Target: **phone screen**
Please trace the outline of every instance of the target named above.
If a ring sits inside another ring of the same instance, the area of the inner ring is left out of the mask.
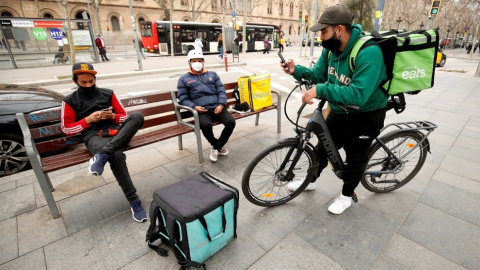
[[[277,53],[282,62],[288,70],[289,70],[289,69],[288,65],[287,65],[285,60],[283,56],[283,55],[279,52]]]

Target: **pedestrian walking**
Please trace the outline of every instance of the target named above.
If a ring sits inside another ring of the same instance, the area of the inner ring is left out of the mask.
[[[470,53],[472,49],[472,44],[470,41],[469,44],[466,46],[467,54],[471,54]]]
[[[144,50],[143,42],[139,39],[138,38],[139,51],[141,55],[143,58],[144,59],[145,59]],[[134,47],[135,45],[135,39],[133,39]]]
[[[270,44],[269,45],[268,35],[266,35],[264,39],[264,47],[263,54],[267,53],[268,54],[269,54]]]
[[[284,36],[280,36],[279,43],[279,51],[282,52],[284,51],[284,45],[285,41],[283,37]]]
[[[224,52],[222,36],[222,33],[220,33],[218,37],[217,42],[218,43],[217,48],[220,53],[217,57],[218,59],[222,59],[223,61]]]
[[[102,59],[102,61],[111,61],[108,58],[106,54],[105,44],[102,37],[102,34],[97,35],[96,44],[99,50],[99,53]]]

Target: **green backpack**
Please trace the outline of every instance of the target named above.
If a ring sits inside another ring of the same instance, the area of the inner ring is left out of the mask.
[[[355,60],[357,55],[363,48],[374,45],[379,45],[382,51],[384,62],[386,66],[387,79],[382,86],[383,91],[390,95],[391,100],[387,106],[392,106],[397,113],[401,113],[405,108],[405,99],[403,93],[416,94],[421,90],[427,89],[433,87],[434,83],[435,67],[436,57],[438,50],[439,39],[438,30],[420,30],[409,32],[405,32],[393,30],[384,32],[364,32],[364,36],[360,38],[354,46],[349,57],[349,66],[352,73],[355,69]]]

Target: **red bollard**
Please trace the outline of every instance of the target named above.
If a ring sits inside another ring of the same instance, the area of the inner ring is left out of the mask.
[[[226,72],[228,72],[228,67],[227,54],[226,53],[224,54],[225,68]]]

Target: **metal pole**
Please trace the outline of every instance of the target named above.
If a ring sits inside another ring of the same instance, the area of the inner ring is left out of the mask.
[[[139,49],[143,49],[139,47],[138,39],[136,29],[136,25],[134,15],[133,8],[131,0],[129,0],[129,7],[132,25],[133,32],[135,45],[136,54],[139,68],[138,70],[141,71],[143,70],[141,58]]]
[[[312,68],[313,59],[313,55],[315,42],[315,34],[314,32],[311,39],[310,50],[310,60],[309,67]],[[315,23],[316,17],[317,19],[318,5],[318,1],[315,1],[315,7],[314,14],[313,18],[310,18],[309,16],[309,20],[313,20]]]
[[[0,32],[2,37],[5,42],[4,46],[5,46],[8,52],[9,56],[10,59],[14,68],[14,69],[18,69],[17,65],[16,64],[15,59],[12,54],[10,45],[7,38],[6,39],[5,34],[3,30],[3,27],[0,26]],[[0,21],[1,23],[1,19]]]

